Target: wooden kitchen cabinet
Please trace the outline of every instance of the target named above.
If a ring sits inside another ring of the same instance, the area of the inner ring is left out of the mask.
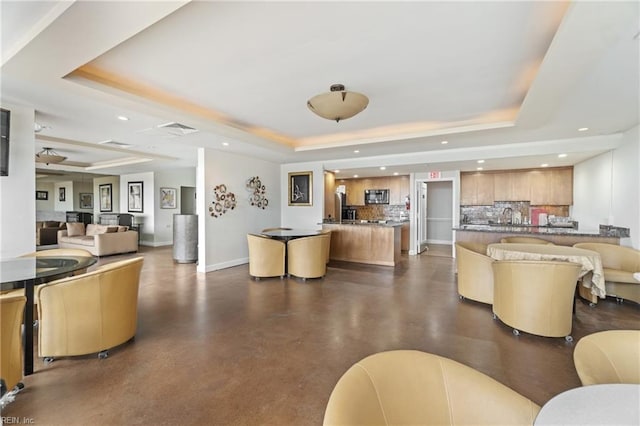
[[[461,196],[460,203],[462,205],[492,205],[494,201],[494,173],[462,173],[460,177]]]
[[[406,223],[401,226],[401,251],[409,251],[410,247],[410,223]]]
[[[534,170],[530,171],[531,191],[531,196],[530,200],[532,205],[573,205],[573,168],[552,168],[554,169]]]
[[[409,193],[410,185],[409,180],[409,176],[391,176],[387,177],[361,178],[346,179],[340,180],[339,184],[344,184],[347,196],[347,201],[349,205],[359,206],[364,205],[364,191],[368,189],[389,189],[389,204],[392,205],[404,204],[405,198]]]
[[[512,172],[498,172],[494,174],[494,197],[495,201],[526,201],[530,200],[530,174],[526,171],[514,171]]]

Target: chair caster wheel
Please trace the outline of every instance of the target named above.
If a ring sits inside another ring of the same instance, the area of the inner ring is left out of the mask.
[[[624,299],[620,298],[616,298],[616,303],[618,304],[622,304]]]
[[[108,356],[108,351],[106,350],[98,353],[98,358],[101,359],[106,359]]]
[[[590,302],[588,306],[592,308],[596,306],[596,303],[592,302]]]
[[[22,382],[18,382],[15,386],[14,389],[16,392],[16,393],[21,391],[25,386]]]
[[[460,295],[459,296],[459,300],[464,300],[464,296]]]
[[[43,361],[45,364],[49,364],[54,362],[54,357],[44,357]]]
[[[519,336],[520,334],[519,330],[515,329],[512,330],[514,331],[512,331],[515,336]]]
[[[497,320],[498,317],[497,316],[494,312],[492,315],[493,320]]]
[[[566,342],[573,342],[573,337],[569,335],[565,337]]]

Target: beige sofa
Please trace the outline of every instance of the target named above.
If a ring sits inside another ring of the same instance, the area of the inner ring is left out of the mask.
[[[67,223],[67,230],[62,230],[58,232],[58,246],[61,248],[77,248],[86,250],[96,256],[102,256],[114,254],[134,252],[138,251],[138,232],[130,230],[124,226],[112,226],[93,224],[84,225],[83,223]]]

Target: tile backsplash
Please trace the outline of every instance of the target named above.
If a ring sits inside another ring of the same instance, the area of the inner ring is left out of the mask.
[[[357,220],[409,220],[409,210],[406,210],[405,204],[401,204],[399,205],[375,205],[355,206]]]
[[[542,208],[550,215],[565,217],[569,216],[569,206],[545,206],[531,205],[529,201],[496,201],[493,206],[460,206],[460,221],[464,223],[479,223],[498,222],[505,223],[509,218],[509,212],[504,210],[510,208],[512,212],[512,219],[516,217],[516,212],[520,215],[522,222],[530,221],[530,208]]]

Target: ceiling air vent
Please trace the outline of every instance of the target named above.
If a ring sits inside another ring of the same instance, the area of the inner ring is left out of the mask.
[[[104,140],[106,141],[99,142],[99,144],[104,145],[106,145],[121,148],[127,148],[131,147],[131,145],[126,143],[119,142],[112,140]]]
[[[163,129],[168,133],[175,136],[184,136],[193,133],[198,132],[198,130],[194,128],[175,122],[171,122],[164,124],[158,126],[157,125],[158,129]]]

